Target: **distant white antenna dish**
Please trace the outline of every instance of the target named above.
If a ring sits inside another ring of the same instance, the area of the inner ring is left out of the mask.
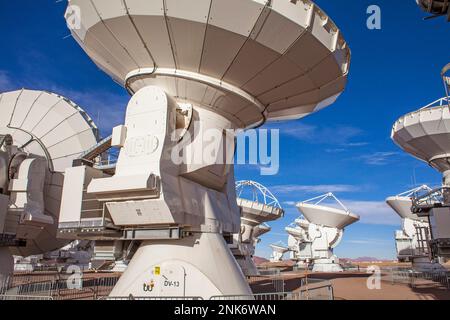
[[[258,238],[262,236],[262,235],[267,233],[271,231],[271,227],[266,223],[262,223],[254,228],[253,236],[256,238]]]
[[[413,199],[417,197],[429,196],[432,189],[425,185],[403,192],[396,196],[388,197],[385,202],[402,218],[402,230],[397,230],[395,234],[397,257],[399,261],[407,261],[412,262],[413,268],[417,270],[425,270],[434,269],[436,265],[431,262],[430,255],[430,248],[427,242],[431,236],[431,232],[428,217],[424,216],[419,216],[412,212]],[[435,201],[431,199],[429,201]]]
[[[297,226],[291,224],[287,227],[285,228],[286,232],[297,240],[301,240],[303,237],[304,233],[303,229]]]
[[[395,196],[389,197],[386,199],[386,203],[402,218],[406,218],[414,220],[426,221],[426,217],[421,217],[411,212],[412,203],[412,199],[421,193],[433,190],[426,185],[422,185],[422,186],[403,192]]]
[[[284,211],[281,207],[279,202],[275,196],[264,186],[254,181],[245,180],[236,182],[237,203],[241,210],[241,232],[238,238],[235,237],[234,246],[239,248],[235,256],[243,271],[247,276],[258,275],[257,269],[249,255],[254,255],[256,244],[260,241],[259,237],[271,229],[265,222],[276,220],[284,216]]]
[[[279,241],[275,243],[270,245],[270,246],[272,249],[272,254],[270,258],[270,261],[273,262],[280,262],[283,260],[283,256],[286,252],[290,251],[289,250],[288,246],[281,241]]]
[[[351,224],[359,220],[359,216],[350,212],[338,198],[332,193],[329,193],[298,203],[297,207],[308,221],[316,224],[334,228],[342,229],[346,226]],[[342,209],[339,209],[332,207],[320,205],[323,201],[330,198],[336,201],[337,203]]]
[[[285,252],[289,250],[287,247],[287,246],[284,242],[280,241],[277,242],[272,244],[271,243],[270,247],[279,251],[284,253]]]
[[[343,270],[339,264],[339,260],[333,253],[333,249],[338,246],[342,239],[343,235],[343,229],[347,226],[359,220],[359,216],[353,213],[332,193],[329,193],[298,203],[297,208],[301,212],[305,219],[296,219],[294,223],[285,228],[286,231],[289,235],[289,246],[292,252],[291,257],[297,261],[298,266],[303,266],[313,263],[313,271],[322,272],[339,272]],[[325,206],[324,202],[329,199],[334,200],[341,209],[330,206]]]

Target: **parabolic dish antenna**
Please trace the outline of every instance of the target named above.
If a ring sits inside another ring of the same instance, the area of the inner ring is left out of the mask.
[[[385,202],[403,219],[409,219],[417,221],[424,221],[427,219],[424,217],[420,217],[417,215],[412,213],[411,206],[412,208],[412,198],[417,195],[423,191],[431,191],[431,188],[425,185],[406,191],[396,196],[388,197]]]
[[[283,242],[280,241],[278,242],[270,245],[272,252],[270,259],[271,262],[281,262],[283,258],[283,255],[290,250]]]
[[[69,7],[66,13],[66,19],[79,21],[81,26],[72,28],[72,35],[96,64],[133,94],[145,86],[156,85],[179,101],[186,101],[220,114],[240,128],[250,127],[262,124],[267,119],[298,119],[332,104],[342,92],[346,85],[350,59],[350,51],[340,31],[331,19],[311,1],[267,0],[125,0],[69,0]],[[80,16],[78,20],[73,17],[75,7],[79,8]]]
[[[289,249],[285,244],[281,242],[276,242],[278,243],[271,244],[270,246],[273,250],[274,251],[278,253],[283,254],[290,250]]]
[[[37,236],[27,240],[25,247],[11,247],[15,255],[26,256],[40,254],[57,249],[67,244],[66,240],[57,240],[56,236],[65,168],[72,166],[73,160],[97,143],[97,128],[87,114],[77,105],[64,97],[48,92],[28,90],[23,89],[18,91],[4,93],[0,95],[0,136],[10,135],[12,139],[12,145],[19,147],[22,152],[17,156],[28,157],[23,152],[36,156],[44,157],[47,161],[48,174],[45,182],[44,193],[45,214],[53,218],[53,224],[49,224],[44,227],[35,229]]]
[[[301,229],[298,227],[293,227],[289,226],[285,228],[286,232],[290,235],[294,237],[294,238],[298,240],[302,238],[303,234],[302,229]]]
[[[241,224],[240,233],[233,235],[238,249],[235,254],[238,263],[246,276],[258,275],[259,273],[255,264],[252,258],[255,252],[255,247],[260,241],[260,236],[272,230],[265,222],[272,221],[284,216],[284,212],[278,201],[270,191],[266,187],[256,182],[247,180],[245,181],[239,181],[235,183],[237,198],[237,204],[240,208],[241,220]]]
[[[406,114],[396,121],[393,127],[391,137],[398,146],[415,157],[427,163],[442,173],[450,169],[450,112],[448,106],[448,98],[444,97],[416,111]]]
[[[295,220],[295,224],[301,228],[305,230],[308,230],[310,223],[310,222],[304,219],[298,218]]]
[[[238,206],[242,208],[241,219],[250,224],[258,225],[264,222],[272,221],[284,216],[284,212],[275,196],[264,186],[254,181],[247,181],[240,181],[236,182],[236,192],[238,197],[237,200]]]
[[[351,224],[359,220],[359,216],[350,212],[331,192],[327,194],[313,198],[297,204],[297,207],[308,221],[315,224],[338,229],[342,229]],[[335,200],[342,208],[342,209],[322,205],[318,205],[327,198],[331,198]]]
[[[254,238],[258,238],[264,234],[265,234],[271,231],[271,227],[269,226],[265,223],[259,225],[254,228],[253,233]]]
[[[142,243],[129,267],[110,295],[187,295],[208,297],[220,294],[249,294],[250,290],[223,237],[238,233],[242,243],[253,243],[252,230],[261,223],[277,219],[283,215],[283,210],[274,203],[240,197],[236,203],[233,166],[218,158],[199,164],[189,160],[190,153],[199,154],[204,151],[202,139],[195,139],[188,144],[190,151],[183,155],[189,161],[181,168],[164,156],[180,145],[168,138],[169,133],[180,126],[174,122],[175,102],[192,104],[192,117],[187,116],[179,124],[187,131],[194,131],[190,117],[204,129],[222,130],[255,127],[269,120],[299,119],[332,104],[345,89],[350,60],[350,51],[340,31],[329,17],[311,1],[270,0],[70,0],[66,17],[73,36],[96,64],[126,88],[133,97],[128,105],[125,125],[115,128],[116,145],[121,149],[114,177],[93,180],[87,189],[109,207],[114,225],[125,231],[123,226],[146,227],[176,226],[190,233],[190,237],[157,241],[150,237]],[[166,291],[162,277],[154,279],[157,289],[145,293],[141,282],[148,283],[150,274],[143,266],[159,268],[163,262],[177,269],[178,276],[186,280],[186,285]],[[123,146],[135,142],[144,134],[157,137],[162,142],[152,154],[130,155]],[[120,182],[134,173],[140,180]],[[198,238],[195,246],[185,246],[194,237]],[[124,199],[133,201],[133,205],[125,209]],[[205,249],[215,253],[203,260]],[[154,214],[144,212],[162,212],[157,221]],[[137,186],[141,193],[135,193],[131,185]],[[85,219],[76,217],[75,226]],[[134,222],[129,216],[138,214]],[[222,272],[228,268],[227,277]]]

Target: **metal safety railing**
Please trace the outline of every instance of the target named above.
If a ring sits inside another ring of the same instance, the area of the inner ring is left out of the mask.
[[[250,286],[256,286],[260,285],[264,286],[270,290],[274,290],[270,292],[285,292],[285,279],[278,274],[274,274],[276,275],[272,275],[264,276],[265,275],[252,276],[248,277],[247,280]]]
[[[293,292],[285,292],[284,280],[283,283],[283,289],[275,292],[254,294],[250,295],[229,295],[215,296],[211,297],[211,300],[250,300],[263,301],[286,300],[334,300],[334,292],[332,283],[328,280],[316,279],[308,279],[308,283],[302,278],[300,290]]]
[[[262,293],[246,295],[221,295],[213,296],[208,300],[222,301],[233,300],[256,301],[279,301],[283,300],[287,301],[292,300],[333,300],[334,298],[332,284],[328,281],[322,281],[322,284],[313,288],[303,288],[295,292],[282,292]],[[127,297],[101,297],[100,300],[203,300],[203,297],[137,297],[131,295]]]
[[[41,300],[43,301],[48,300],[52,300],[54,299],[50,296],[35,296],[17,295],[0,295],[0,301],[18,301],[25,300],[30,301]]]
[[[302,294],[303,300],[334,300],[334,291],[332,283],[328,280],[309,278],[302,278],[301,283],[300,291]]]
[[[109,296],[99,297],[98,300],[121,300],[126,301],[124,300],[130,301],[137,300],[137,301],[141,300],[158,301],[163,300],[172,301],[177,300],[175,301],[182,300],[192,300],[194,301],[199,300],[203,300],[203,298],[201,297],[184,297],[180,296],[176,297],[177,296],[167,297],[161,297],[163,296],[157,297],[145,297],[133,296],[131,295],[127,297],[115,297]]]
[[[305,289],[305,288],[295,292],[287,292],[265,293],[256,294],[248,295],[232,295],[214,296],[209,300],[240,300],[257,301],[261,301],[300,300],[333,300],[334,298],[333,289],[332,285],[328,285],[319,286],[315,288]]]
[[[258,269],[259,274],[262,276],[270,276],[279,275],[281,274],[281,270],[276,268],[270,268],[268,269]]]
[[[65,274],[63,275],[58,275],[58,279],[54,278],[50,280],[39,281],[39,277],[16,275],[8,278],[0,288],[0,295],[8,297],[13,296],[36,297],[36,299],[41,299],[41,297],[50,297],[54,300],[95,300],[99,297],[109,295],[119,278],[119,276],[103,277],[90,277],[79,278]]]
[[[214,296],[209,299],[212,300],[237,300],[258,301],[267,301],[290,300],[302,300],[300,292],[295,292],[285,293],[277,292],[275,293],[266,293],[247,295],[228,295]]]
[[[413,288],[432,282],[440,285],[450,290],[450,271],[422,271],[422,272],[411,270],[391,270],[391,283],[394,284],[400,283],[409,285]]]
[[[119,275],[107,277],[98,277],[94,274],[79,279],[66,274],[25,274],[17,274],[6,279],[0,285],[0,300],[204,300],[200,297],[191,296],[167,297],[163,296],[157,297],[140,297],[131,295],[126,297],[108,297],[119,278]],[[301,280],[299,290],[292,292],[285,292],[285,281],[283,277],[269,277],[259,276],[249,278],[249,285],[262,285],[269,292],[246,295],[234,295],[214,296],[210,300],[251,300],[262,301],[285,300],[333,300],[334,298],[332,283],[327,280],[315,279]],[[43,278],[48,280],[41,281]]]

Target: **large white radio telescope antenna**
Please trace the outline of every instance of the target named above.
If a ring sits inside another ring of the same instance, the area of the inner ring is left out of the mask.
[[[205,151],[201,139],[194,139],[186,145],[190,151],[183,155],[188,161],[181,167],[165,156],[181,145],[170,140],[167,133],[182,129],[197,131],[189,126],[191,116],[183,115],[175,120],[177,102],[191,104],[193,117],[203,130],[246,129],[259,126],[267,121],[299,119],[333,104],[346,87],[351,57],[350,50],[341,32],[328,15],[311,1],[269,0],[89,0],[70,0],[66,18],[70,22],[74,5],[80,9],[79,28],[71,29],[72,35],[94,62],[132,95],[124,124],[113,129],[114,145],[121,148],[114,177],[95,178],[89,183],[87,194],[100,200],[100,208],[107,208],[112,220],[112,227],[126,233],[130,227],[139,232],[146,228],[146,240],[142,243],[129,267],[110,294],[122,296],[200,296],[204,298],[219,295],[249,295],[251,291],[224,240],[235,234],[243,246],[234,253],[250,259],[255,241],[254,231],[257,226],[284,216],[279,202],[268,189],[254,182],[240,182],[236,185],[240,199],[236,200],[234,167],[219,157],[198,164],[190,160],[191,156]],[[88,215],[67,215],[68,233],[80,232],[69,228],[87,224]],[[153,268],[175,275],[180,287],[166,287],[164,278],[148,271]],[[137,145],[148,148],[138,154],[130,154],[125,146]],[[175,227],[188,236],[173,239],[171,230]],[[163,226],[168,233],[164,240],[153,234]],[[143,290],[142,283],[155,283],[153,292]],[[235,146],[221,141],[229,147],[231,155]],[[251,190],[250,199],[244,198],[247,190]],[[148,143],[141,143],[143,137],[148,137]],[[214,253],[205,258],[205,251]]]
[[[14,270],[12,254],[25,257],[43,254],[60,248],[68,244],[67,240],[57,238],[57,231],[65,169],[72,166],[75,159],[97,143],[98,130],[91,118],[77,105],[68,99],[50,92],[23,89],[15,91],[0,93],[0,262],[0,281]]]

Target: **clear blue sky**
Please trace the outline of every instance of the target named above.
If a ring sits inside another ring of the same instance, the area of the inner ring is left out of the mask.
[[[450,24],[441,19],[422,21],[423,14],[412,0],[316,0],[318,4],[329,14],[342,31],[353,53],[348,88],[335,105],[299,121],[268,126],[281,128],[281,167],[279,175],[261,177],[255,167],[242,166],[236,167],[237,179],[253,179],[272,189],[287,210],[285,218],[272,223],[273,232],[264,236],[256,254],[269,256],[268,244],[281,240],[286,242],[287,238],[283,229],[299,215],[291,203],[333,190],[351,209],[362,216],[361,221],[347,229],[342,243],[335,252],[342,257],[374,256],[380,258],[395,258],[393,233],[400,225],[400,219],[383,204],[386,197],[401,192],[414,185],[414,171],[416,184],[428,183],[436,186],[440,181],[440,175],[426,165],[403,153],[390,139],[390,127],[398,117],[443,96],[443,86],[439,76],[440,69],[450,60],[450,47],[449,40]],[[97,68],[69,35],[63,16],[67,1],[33,0],[0,1],[0,32],[2,43],[0,54],[0,91],[13,90],[23,87],[53,91],[66,96],[85,108],[101,127],[103,134],[108,134],[112,127],[122,122],[125,107],[129,98],[124,90]],[[373,31],[366,29],[366,8],[374,3],[381,7],[382,29]]]

